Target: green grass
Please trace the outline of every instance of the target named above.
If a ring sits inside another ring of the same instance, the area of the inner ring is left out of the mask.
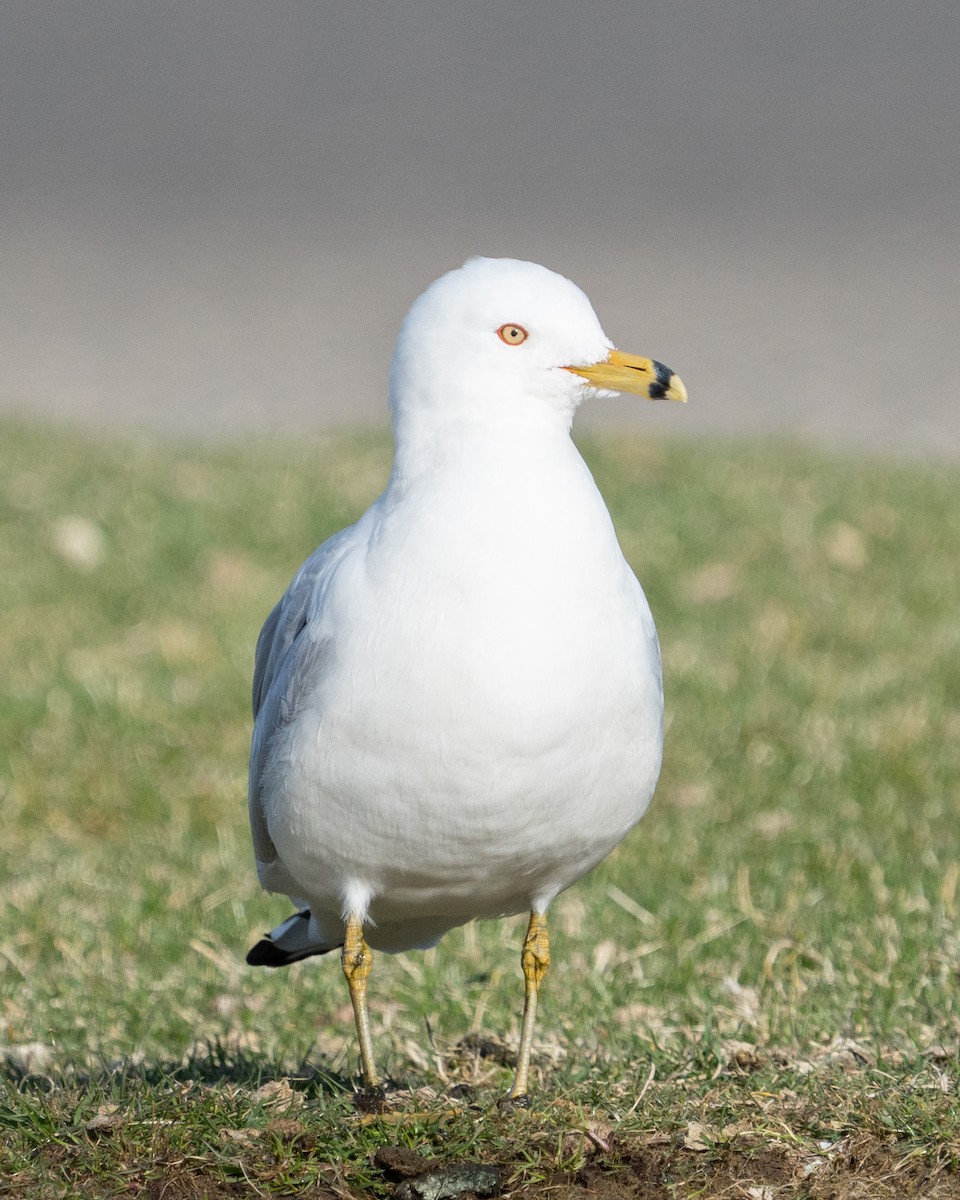
[[[737,1194],[735,1187],[798,1188],[801,1195],[901,1195],[960,1194],[958,925],[960,842],[960,468],[876,464],[770,444],[721,447],[620,438],[584,447],[657,618],[664,654],[668,726],[665,772],[649,815],[608,862],[554,905],[554,968],[545,986],[538,1034],[535,1111],[503,1114],[494,1104],[510,1078],[495,1039],[515,1044],[519,1026],[521,920],[474,926],[449,934],[435,951],[377,960],[371,984],[379,1055],[399,1089],[386,1115],[361,1116],[352,1103],[356,1051],[343,979],[335,962],[315,960],[275,974],[245,968],[245,948],[288,909],[258,892],[249,849],[244,798],[252,652],[260,622],[306,553],[365,507],[387,477],[389,439],[372,434],[291,447],[195,448],[107,440],[7,423],[0,428],[0,882],[0,1195],[178,1195],[390,1191],[390,1175],[372,1161],[378,1146],[401,1143],[445,1162],[465,1158],[502,1164],[511,1190],[618,1187],[638,1196]],[[445,1093],[459,1082],[474,1087],[466,1100]]]

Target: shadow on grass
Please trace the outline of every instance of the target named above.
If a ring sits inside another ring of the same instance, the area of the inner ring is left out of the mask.
[[[271,1084],[284,1083],[308,1099],[341,1100],[358,1094],[354,1079],[341,1072],[305,1059],[293,1070],[259,1054],[216,1040],[193,1048],[184,1058],[153,1061],[137,1058],[105,1062],[98,1068],[85,1065],[81,1068],[65,1061],[37,1065],[0,1060],[0,1082],[22,1093],[47,1094],[62,1090],[108,1093],[118,1097],[135,1090],[168,1088],[182,1091],[192,1086],[203,1088],[229,1087],[252,1094]]]

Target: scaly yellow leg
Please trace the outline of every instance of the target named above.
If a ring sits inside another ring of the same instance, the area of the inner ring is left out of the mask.
[[[521,954],[521,962],[525,983],[525,999],[516,1073],[508,1095],[508,1099],[517,1099],[527,1095],[529,1066],[540,985],[550,965],[550,958],[546,914],[532,911]]]
[[[363,936],[361,921],[352,913],[347,920],[341,958],[342,970],[347,980],[356,1023],[364,1081],[366,1088],[378,1087],[378,1079],[374,1061],[373,1048],[366,997],[366,983],[372,969],[373,955]]]

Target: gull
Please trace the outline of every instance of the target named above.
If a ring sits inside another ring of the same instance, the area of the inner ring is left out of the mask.
[[[357,522],[328,539],[306,560],[263,626],[256,648],[249,786],[250,819],[259,880],[266,890],[287,895],[299,910],[252,947],[246,962],[273,968],[338,949],[354,1012],[364,1085],[379,1087],[366,994],[375,950],[395,952],[433,947],[447,931],[468,921],[530,913],[521,958],[525,992],[517,1065],[508,1099],[528,1104],[529,1066],[539,991],[550,962],[546,913],[553,899],[598,864],[641,818],[651,799],[662,762],[663,708],[659,644],[645,595],[621,551],[609,513],[570,435],[574,413],[586,396],[624,391],[653,399],[686,400],[682,381],[660,362],[615,350],[583,292],[569,280],[532,262],[476,257],[435,281],[414,303],[401,327],[389,377],[395,456],[387,488]]]

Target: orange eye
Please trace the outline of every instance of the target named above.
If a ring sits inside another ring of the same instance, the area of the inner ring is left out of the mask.
[[[518,324],[508,323],[497,329],[497,334],[504,343],[510,346],[517,346],[523,343],[528,337],[528,331]]]

